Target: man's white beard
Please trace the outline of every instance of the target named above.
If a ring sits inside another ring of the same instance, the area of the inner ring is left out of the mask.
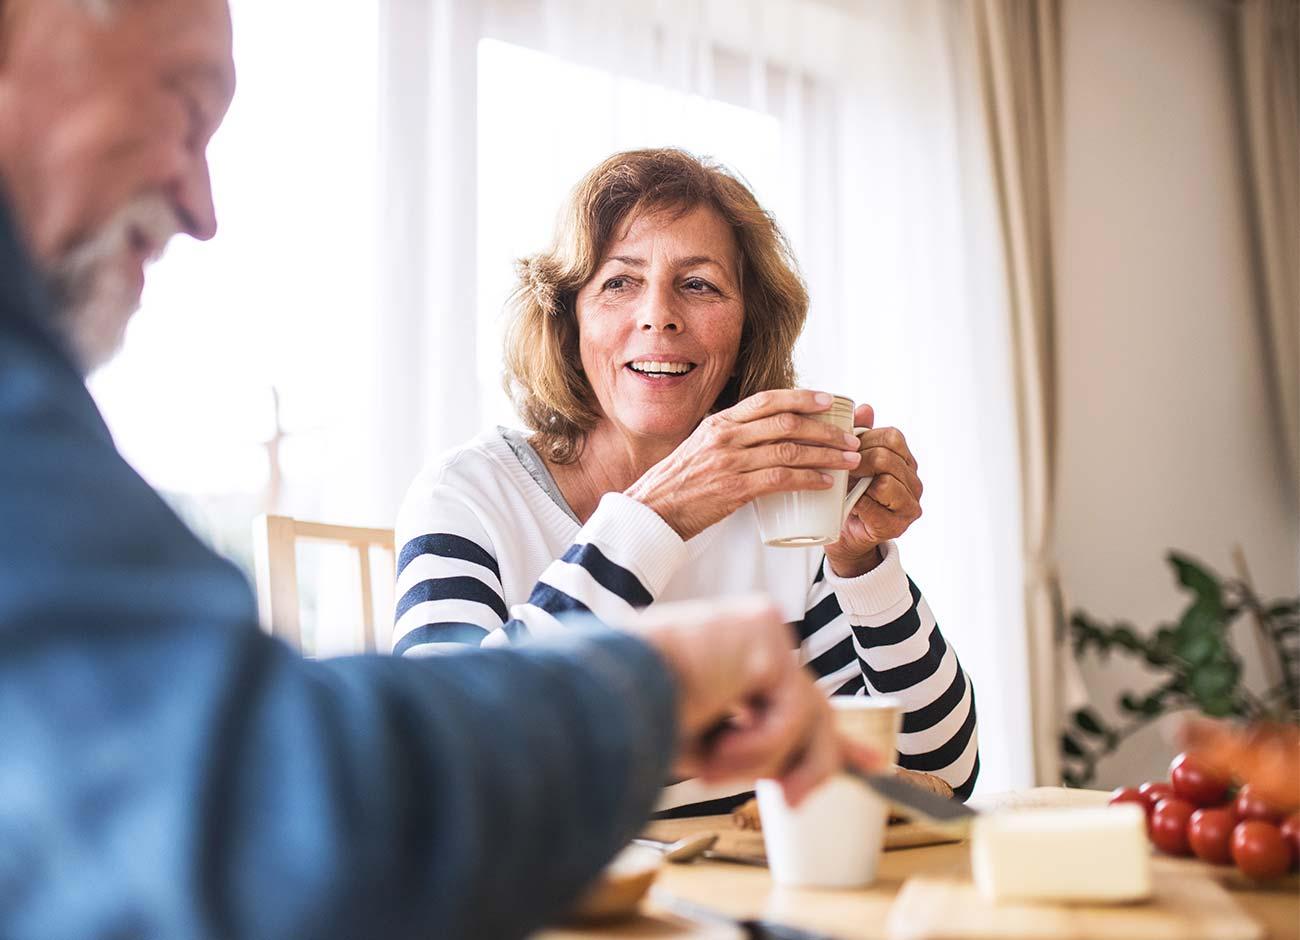
[[[159,194],[139,198],[120,211],[94,234],[58,259],[46,274],[54,303],[56,327],[66,340],[78,366],[87,375],[109,362],[121,347],[129,321],[139,307],[141,298],[130,265],[130,257],[134,251],[132,233],[139,232],[153,245],[159,246],[155,259],[178,229],[177,219],[167,199]]]

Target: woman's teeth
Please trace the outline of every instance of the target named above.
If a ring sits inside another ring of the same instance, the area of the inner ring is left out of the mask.
[[[681,375],[690,372],[695,366],[690,363],[676,363],[652,361],[637,361],[629,364],[629,368],[641,374],[654,375],[666,374],[673,375]]]

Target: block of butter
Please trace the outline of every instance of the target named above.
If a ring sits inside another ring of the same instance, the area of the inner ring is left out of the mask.
[[[972,832],[972,870],[979,893],[992,902],[1028,901],[1088,903],[1123,903],[1149,898],[1152,891],[1150,856],[1142,808],[1130,803],[1111,807],[1060,809],[1031,809],[996,812],[976,818]]]

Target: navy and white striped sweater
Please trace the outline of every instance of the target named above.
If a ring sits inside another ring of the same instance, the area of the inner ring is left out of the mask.
[[[607,494],[584,526],[535,478],[500,431],[492,431],[430,465],[415,480],[400,511],[397,528],[399,551],[394,654],[435,655],[449,644],[501,644],[565,631],[557,615],[588,611],[610,625],[628,624],[638,610],[656,602],[760,593],[773,597],[799,635],[799,654],[828,694],[890,695],[902,701],[904,713],[897,760],[901,767],[934,773],[948,781],[962,799],[970,796],[979,767],[973,688],[915,584],[903,572],[896,544],[886,545],[884,563],[862,577],[841,580],[828,569],[821,549],[768,548],[760,542],[754,510],[749,505],[689,541],[683,541],[654,511],[621,493]],[[660,811],[718,812],[737,800],[742,786],[707,787],[694,780],[666,787]]]

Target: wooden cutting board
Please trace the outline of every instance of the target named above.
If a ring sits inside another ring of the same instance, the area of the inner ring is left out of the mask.
[[[1263,928],[1247,916],[1222,886],[1206,876],[1157,871],[1153,873],[1154,897],[1147,903],[1131,905],[1066,905],[993,904],[983,898],[970,880],[913,877],[904,884],[890,911],[886,929],[890,940],[1083,940],[1256,940],[1264,936]]]
[[[761,832],[737,829],[729,815],[719,815],[669,820],[658,820],[651,823],[644,832],[647,838],[670,842],[704,832],[718,833],[719,840],[715,847],[717,851],[752,859],[757,862],[766,863],[765,848]],[[884,849],[889,850],[962,841],[950,833],[929,828],[922,824],[905,822],[888,825]]]

